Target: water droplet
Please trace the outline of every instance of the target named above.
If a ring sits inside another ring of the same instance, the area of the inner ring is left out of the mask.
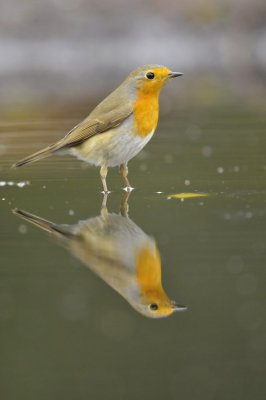
[[[29,181],[22,181],[17,183],[17,187],[22,188],[28,185],[29,185]]]
[[[253,213],[250,211],[249,210],[246,214],[246,218],[249,219],[251,219],[253,217]]]
[[[20,224],[18,228],[19,233],[23,234],[27,233],[28,229],[26,225],[24,224]]]
[[[145,172],[147,170],[147,166],[146,163],[141,163],[139,166],[140,171]]]
[[[204,146],[203,146],[201,150],[202,155],[205,157],[211,157],[213,153],[213,150],[211,146],[206,146],[208,145]]]
[[[164,156],[164,160],[166,164],[171,164],[173,163],[173,159],[174,159],[172,154],[165,154]]]

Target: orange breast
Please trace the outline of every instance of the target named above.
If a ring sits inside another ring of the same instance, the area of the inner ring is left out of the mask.
[[[149,93],[144,93],[140,91],[137,96],[137,100],[135,101],[134,108],[134,117],[135,121],[136,133],[140,136],[144,137],[156,129],[159,115],[158,96],[156,95],[152,95]]]
[[[149,292],[151,289],[161,291],[161,262],[159,250],[151,249],[148,247],[144,247],[139,250],[139,252],[137,256],[137,260],[136,277],[141,289],[142,293]]]
[[[144,247],[139,250],[137,257],[136,274],[136,278],[139,285],[141,297],[145,300],[147,304],[155,302],[160,305],[157,314],[164,315],[172,313],[171,302],[164,290],[162,285],[161,278],[161,262],[159,250],[151,249],[148,247]]]

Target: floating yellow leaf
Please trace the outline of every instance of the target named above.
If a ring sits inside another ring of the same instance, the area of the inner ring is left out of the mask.
[[[168,196],[168,199],[187,199],[191,198],[206,197],[210,195],[206,193],[197,193],[193,192],[195,193],[182,193],[172,194]]]

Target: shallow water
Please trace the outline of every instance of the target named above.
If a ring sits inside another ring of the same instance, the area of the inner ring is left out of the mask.
[[[0,239],[1,249],[0,286],[1,362],[1,391],[6,399],[89,399],[135,399],[139,397],[158,399],[265,399],[265,353],[266,349],[265,322],[266,197],[265,116],[258,112],[242,109],[217,108],[188,113],[181,111],[162,116],[155,137],[140,155],[129,163],[130,180],[135,189],[129,199],[129,217],[145,236],[157,244],[162,259],[162,281],[167,295],[188,310],[161,319],[149,319],[137,312],[114,290],[88,269],[80,259],[47,233],[13,215],[11,210],[17,207],[59,224],[72,224],[100,215],[102,199],[100,179],[97,170],[69,157],[50,158],[17,170],[8,169],[12,163],[58,138],[77,122],[76,118],[3,119],[0,128],[1,177],[0,182],[1,216]],[[113,192],[108,196],[107,207],[109,212],[118,214],[123,195],[117,170],[112,170],[108,176],[108,183]],[[205,193],[206,197],[191,197],[190,193]]]

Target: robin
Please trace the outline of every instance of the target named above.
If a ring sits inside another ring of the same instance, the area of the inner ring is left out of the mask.
[[[134,309],[144,316],[152,318],[160,318],[169,316],[175,312],[185,311],[186,307],[177,304],[169,298],[162,285],[161,259],[158,248],[154,239],[148,235],[128,217],[127,212],[121,214],[109,213],[105,204],[99,216],[89,218],[72,225],[56,224],[26,211],[17,209],[13,210],[16,215],[48,232],[52,238],[56,239],[76,257],[81,260],[84,264],[124,298]],[[124,210],[128,207],[123,205]]]
[[[19,167],[25,164],[37,161],[55,154],[71,154],[84,161],[100,167],[100,176],[102,181],[104,193],[108,193],[108,188],[106,182],[108,167],[118,166],[127,191],[132,189],[128,179],[128,161],[139,153],[152,137],[157,125],[159,113],[159,94],[168,80],[184,74],[178,72],[173,72],[164,66],[154,65],[145,65],[131,72],[124,82],[98,105],[83,121],[76,126],[60,140],[14,164],[13,167]]]

